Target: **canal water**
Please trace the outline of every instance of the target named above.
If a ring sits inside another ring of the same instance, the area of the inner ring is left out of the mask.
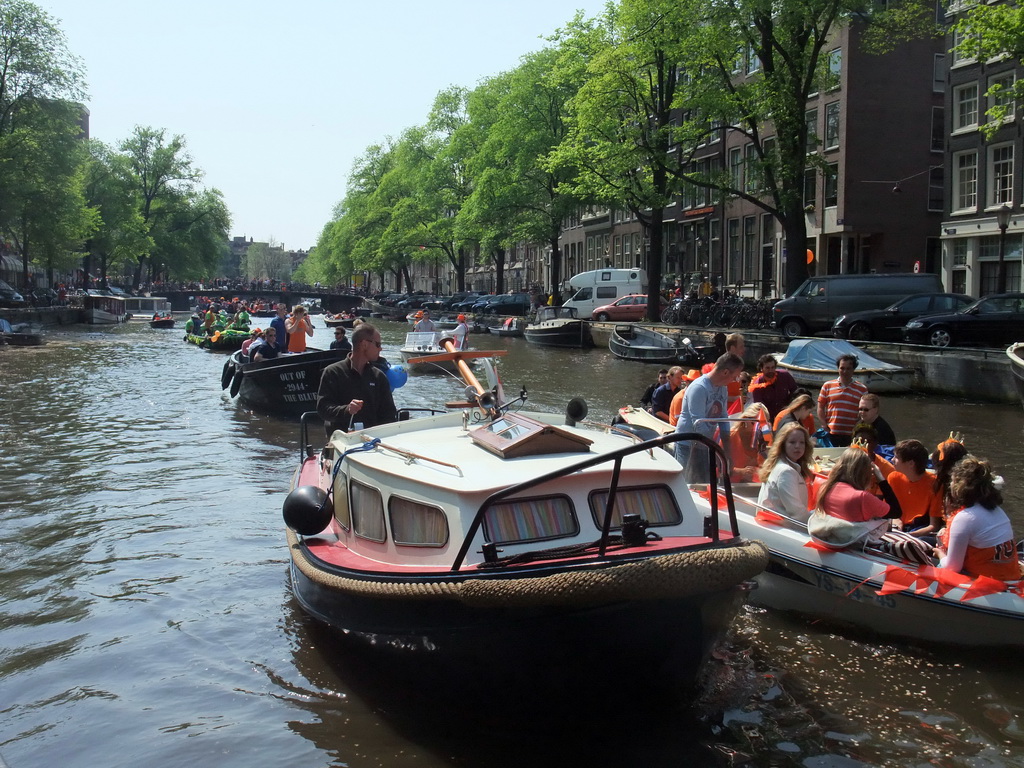
[[[601,714],[532,717],[528,675],[519,691],[467,691],[463,705],[437,707],[432,694],[349,653],[336,637],[307,618],[290,595],[281,506],[299,456],[298,425],[247,412],[220,387],[223,357],[183,343],[180,330],[158,331],[134,322],[119,327],[54,329],[45,347],[0,349],[0,755],[10,768],[120,766],[482,766],[575,764],[637,766],[715,765],[846,766],[1024,766],[1024,673],[1020,656],[938,650],[893,642],[747,607],[711,662],[697,701],[686,708],[632,713],[612,704]],[[605,350],[540,350],[520,340],[473,336],[474,345],[506,348],[501,370],[508,395],[525,387],[532,407],[559,412],[573,395],[588,400],[591,420],[607,422],[621,404],[635,402],[658,368],[616,360]],[[1020,407],[908,396],[883,398],[883,412],[900,438],[915,436],[930,446],[953,430],[964,432],[969,449],[991,460],[1007,480],[1007,505],[1018,535],[1024,534],[1024,474],[1020,467],[1024,417]],[[429,406],[460,398],[464,387],[449,377],[414,374],[396,396],[402,405]],[[594,675],[645,675],[644,661],[625,649]],[[396,362],[406,326],[381,320],[386,356]],[[321,326],[313,343],[326,347],[332,334]]]

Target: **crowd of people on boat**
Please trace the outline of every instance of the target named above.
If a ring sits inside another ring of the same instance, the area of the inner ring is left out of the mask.
[[[935,565],[971,576],[1011,580],[1022,578],[1011,522],[1002,507],[1001,480],[987,461],[968,453],[961,435],[950,434],[931,453],[920,439],[897,440],[894,431],[881,414],[881,399],[855,378],[857,357],[845,354],[837,360],[837,377],[822,384],[816,398],[779,367],[774,355],[759,357],[756,376],[743,375],[744,341],[739,333],[725,339],[725,349],[715,362],[687,371],[678,366],[662,369],[640,399],[650,413],[680,433],[699,433],[719,443],[728,459],[728,471],[733,482],[760,481],[757,506],[780,523],[807,530],[811,539],[824,548],[838,549],[868,545],[917,563]],[[694,441],[675,442],[675,454],[693,484],[709,482],[710,459],[706,447]],[[821,448],[843,449],[831,466],[818,466],[814,451]]]

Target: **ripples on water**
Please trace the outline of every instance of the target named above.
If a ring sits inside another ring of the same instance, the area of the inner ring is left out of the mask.
[[[117,328],[57,330],[44,348],[0,350],[2,420],[0,494],[0,751],[12,768],[29,766],[486,765],[589,763],[593,765],[1024,766],[1024,686],[1016,659],[996,659],[888,644],[748,608],[736,622],[733,637],[712,662],[701,700],[689,711],[631,713],[614,708],[585,718],[531,719],[528,691],[474,691],[470,680],[464,701],[438,712],[429,691],[382,678],[372,664],[340,650],[337,637],[310,622],[290,596],[280,506],[298,457],[298,427],[242,410],[219,386],[223,357],[183,344],[179,333],[132,323]],[[603,351],[536,350],[519,340],[473,337],[477,345],[507,348],[502,373],[510,397],[526,385],[532,407],[559,412],[574,394],[588,399],[591,419],[606,422],[624,402],[635,401],[658,367],[626,364]],[[884,412],[901,437],[916,434],[931,445],[952,428],[966,432],[970,448],[992,459],[1008,479],[1008,504],[1021,532],[1019,450],[1024,419],[1018,408],[909,397],[885,400]],[[415,374],[398,394],[402,404],[424,407],[462,398],[463,386],[452,378]],[[608,679],[644,673],[643,660],[623,657],[609,660]],[[394,361],[406,327],[381,322],[387,356]],[[492,703],[527,703],[512,717],[495,717]],[[327,329],[317,329],[318,344],[330,342]]]

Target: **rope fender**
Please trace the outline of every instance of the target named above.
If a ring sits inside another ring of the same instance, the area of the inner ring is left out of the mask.
[[[474,607],[518,607],[595,605],[630,599],[652,600],[680,598],[727,589],[760,573],[768,564],[768,550],[760,541],[743,541],[731,546],[676,553],[594,569],[580,568],[542,577],[524,578],[474,578],[446,582],[441,575],[436,582],[414,583],[364,581],[325,572],[310,560],[294,532],[287,528],[288,541],[294,566],[314,583],[352,595],[400,600],[455,600]]]

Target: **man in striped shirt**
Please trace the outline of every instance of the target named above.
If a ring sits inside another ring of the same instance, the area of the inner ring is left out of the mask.
[[[852,377],[858,363],[856,355],[846,354],[837,359],[839,377],[822,385],[818,398],[817,410],[819,420],[826,430],[833,445],[837,447],[845,447],[850,445],[853,430],[858,421],[858,408],[861,398],[868,393],[867,387]]]

